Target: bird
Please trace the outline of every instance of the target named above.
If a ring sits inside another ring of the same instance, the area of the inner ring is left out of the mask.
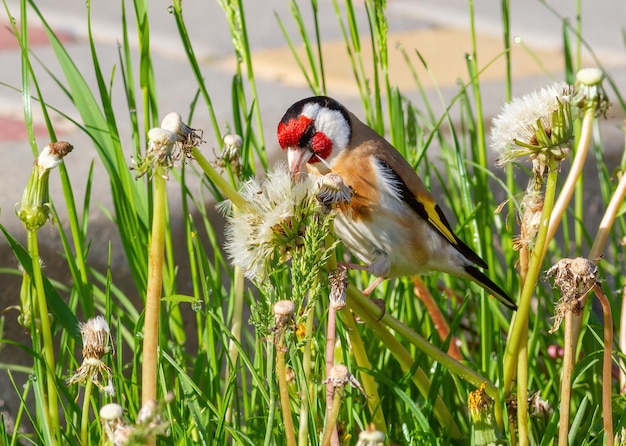
[[[325,96],[315,96],[302,99],[289,107],[277,125],[277,137],[280,147],[286,152],[289,171],[293,179],[309,172],[322,175],[332,172],[341,176],[345,184],[353,189],[353,197],[349,204],[338,209],[334,224],[335,233],[352,254],[363,264],[356,268],[365,269],[377,277],[374,286],[387,278],[418,275],[438,271],[474,281],[509,309],[516,311],[518,307],[505,291],[482,272],[479,268],[486,269],[488,264],[455,234],[440,207],[408,161],[386,140],[335,99]],[[366,290],[371,293],[372,285]]]

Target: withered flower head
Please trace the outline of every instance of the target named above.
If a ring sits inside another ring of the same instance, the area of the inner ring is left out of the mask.
[[[599,280],[597,276],[598,269],[596,264],[590,260],[580,257],[574,259],[568,258],[562,259],[549,269],[545,274],[549,277],[553,277],[555,286],[561,290],[562,295],[555,309],[555,322],[549,333],[551,333],[557,330],[565,314],[571,310],[575,314],[581,314],[583,310],[582,300],[585,296],[595,285],[599,284]]]
[[[293,319],[295,311],[295,303],[290,300],[280,300],[274,304],[273,308],[275,320],[275,327],[278,329],[283,329],[294,320]]]
[[[51,170],[58,166],[66,155],[73,150],[73,146],[67,142],[63,141],[50,143],[44,147],[35,161],[31,173],[28,183],[23,193],[22,200],[16,207],[16,213],[18,217],[24,224],[27,230],[31,231],[35,231],[41,228],[49,218],[50,211],[49,206],[49,174]]]
[[[325,210],[340,209],[350,204],[355,191],[345,184],[341,176],[335,173],[328,173],[317,178],[318,190],[315,195],[317,200],[323,205]]]
[[[83,343],[83,360],[80,366],[76,371],[74,375],[67,379],[67,384],[84,383],[90,379],[96,386],[109,395],[114,395],[114,390],[111,377],[111,370],[103,361],[104,356],[111,350],[110,344],[111,340],[111,335],[109,327],[104,317],[99,316],[90,319],[85,323],[79,326]]]
[[[137,160],[133,160],[133,169],[137,171],[136,178],[139,178],[149,172],[153,172],[158,166],[168,169],[172,167],[176,161],[180,160],[183,154],[187,158],[191,158],[191,149],[202,143],[202,131],[191,128],[183,122],[180,115],[176,112],[172,112],[165,116],[159,127],[152,128],[148,132],[148,146],[144,157]]]

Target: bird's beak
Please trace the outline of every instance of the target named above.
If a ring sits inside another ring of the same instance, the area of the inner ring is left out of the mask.
[[[290,176],[295,180],[297,179],[300,173],[306,173],[306,165],[313,155],[312,151],[298,147],[289,147],[287,150],[288,164]]]

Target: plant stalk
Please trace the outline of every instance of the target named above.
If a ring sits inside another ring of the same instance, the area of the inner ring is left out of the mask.
[[[291,411],[291,407],[289,395],[288,385],[286,377],[286,372],[285,353],[287,349],[284,338],[284,329],[281,328],[278,334],[278,341],[276,345],[276,368],[278,381],[280,400],[283,418],[283,422],[288,446],[297,446],[293,421]]]
[[[165,171],[162,166],[156,166],[153,178],[154,193],[153,198],[153,209],[152,228],[149,255],[147,291],[145,306],[142,379],[142,405],[145,405],[148,401],[157,399],[158,348],[159,336],[160,311],[163,277],[164,251],[166,208],[166,184]]]
[[[504,357],[503,386],[505,393],[509,392],[516,368],[517,360],[521,344],[524,340],[523,333],[528,328],[528,318],[531,302],[541,269],[544,249],[547,241],[548,224],[550,220],[555,197],[558,174],[558,165],[556,161],[551,160],[547,168],[548,170],[543,208],[541,218],[541,222],[534,247],[531,254],[526,278],[523,285],[518,309],[513,318]]]
[[[568,446],[568,440],[570,411],[571,389],[571,381],[574,364],[575,345],[573,341],[572,325],[573,315],[572,311],[567,311],[564,320],[564,350],[562,366],[561,391],[560,397],[559,410],[560,414],[559,421],[558,446]]]
[[[46,374],[45,383],[46,381],[47,405],[46,409],[49,425],[52,432],[52,440],[56,446],[60,440],[60,427],[58,405],[58,397],[55,379],[55,373],[56,367],[55,362],[53,338],[50,322],[48,308],[41,269],[38,243],[37,230],[29,230],[27,235],[28,239],[28,246],[32,261],[33,279],[39,312],[40,329],[43,341],[43,358]],[[32,330],[36,330],[35,325]]]
[[[331,370],[335,364],[334,354],[336,338],[336,324],[337,310],[335,305],[332,302],[329,306],[327,324],[327,331],[325,356],[326,378],[330,376]],[[335,384],[329,380],[326,381],[326,411],[327,421],[330,422],[332,414],[330,413],[335,410],[334,406],[336,398]],[[335,419],[332,423],[333,428],[330,434],[330,444],[334,446],[339,446],[339,439],[336,427],[336,414]],[[327,429],[329,428],[330,424],[327,424]]]
[[[91,379],[88,379],[85,386],[85,392],[83,402],[82,412],[81,417],[81,445],[88,445],[89,431],[88,432],[89,424],[89,408],[92,391],[93,387],[93,383]]]
[[[549,243],[553,238],[574,192],[576,184],[583,170],[590,144],[592,135],[595,109],[591,107],[585,110],[581,126],[581,131],[576,153],[569,172],[558,198],[555,202],[549,224],[546,242],[543,252],[543,256],[545,256]]]
[[[606,446],[613,446],[614,442],[613,427],[612,404],[612,358],[613,336],[613,323],[611,307],[607,297],[600,286],[597,282],[592,289],[602,306],[604,319],[603,340],[603,360],[602,383],[602,413],[605,443]]]

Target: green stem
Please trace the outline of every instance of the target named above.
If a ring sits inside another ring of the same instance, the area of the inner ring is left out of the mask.
[[[549,243],[554,236],[574,192],[576,184],[583,170],[591,140],[594,120],[594,108],[590,107],[584,114],[578,146],[569,172],[558,198],[555,203],[553,209],[548,230],[546,242],[543,255],[545,255]]]
[[[548,222],[550,221],[555,197],[558,174],[558,167],[557,162],[551,160],[551,164],[547,166],[548,172],[541,222],[534,247],[531,254],[527,274],[522,290],[518,309],[513,318],[504,357],[503,386],[505,393],[509,392],[516,368],[517,359],[523,339],[522,333],[527,330],[530,305],[539,276],[542,264],[544,248],[547,242]]]
[[[228,352],[229,358],[229,367],[227,373],[227,379],[231,379],[230,375],[236,370],[236,365],[239,351],[237,347],[237,343],[241,344],[241,331],[243,315],[244,281],[244,273],[241,267],[235,266],[233,276],[233,305],[231,325],[230,329],[232,336],[229,342]],[[232,410],[234,401],[231,399],[226,413],[225,422],[230,423],[232,415]]]
[[[596,296],[600,301],[602,306],[604,319],[603,342],[603,360],[602,383],[602,412],[605,443],[606,446],[613,446],[614,442],[613,429],[612,402],[612,358],[613,336],[613,323],[611,307],[609,302],[601,287],[595,283],[593,290]]]
[[[47,400],[47,415],[50,428],[52,431],[52,439],[55,445],[60,441],[60,428],[58,406],[58,398],[55,380],[55,372],[56,368],[55,361],[53,339],[46,297],[43,282],[43,278],[41,270],[37,233],[35,229],[28,231],[28,245],[32,262],[33,278],[39,312],[40,329],[43,340],[43,357],[46,374]]]
[[[153,196],[153,208],[152,227],[149,256],[147,292],[145,306],[143,350],[142,385],[142,405],[148,401],[157,399],[157,379],[160,309],[163,279],[164,247],[166,211],[166,184],[165,171],[163,167],[157,166],[154,173],[153,180],[154,191]]]
[[[529,442],[528,431],[529,433],[528,416],[528,326],[521,332],[522,340],[520,349],[518,354],[517,397],[517,415],[518,443],[521,446],[528,446]]]
[[[336,424],[339,412],[341,405],[341,394],[339,390],[333,387],[332,405],[328,414],[324,431],[323,436],[322,445],[325,446],[331,445],[331,441],[333,437],[336,432]]]
[[[266,446],[270,446],[272,443],[272,433],[274,428],[274,424],[276,408],[276,397],[274,389],[274,379],[270,378],[273,376],[274,352],[273,346],[269,343],[267,343],[267,352],[266,373],[268,389],[268,394],[271,396],[268,404],[268,416],[264,444]]]
[[[360,381],[366,394],[368,395],[367,402],[372,419],[377,430],[387,433],[387,428],[385,419],[380,402],[380,398],[375,380],[372,375],[364,372],[364,370],[373,370],[367,354],[363,341],[359,333],[352,315],[347,312],[346,317],[342,317],[342,322],[350,339],[351,351],[360,370],[359,375]],[[348,306],[353,309],[352,301],[355,298],[350,295],[359,291],[350,284],[348,290]],[[357,314],[362,312],[357,311]]]
[[[200,167],[213,183],[233,204],[235,206],[240,209],[246,209],[247,203],[230,183],[229,183],[219,174],[202,154],[197,147],[192,147],[192,153],[193,157]]]
[[[383,324],[393,331],[407,340],[425,354],[442,365],[452,373],[477,387],[486,384],[485,390],[490,397],[497,401],[499,400],[499,394],[498,390],[493,383],[489,382],[488,379],[479,374],[472,369],[455,360],[447,354],[437,348],[415,332],[387,313],[382,314],[381,310],[351,284],[348,286],[348,303],[351,307],[355,303],[360,307],[369,315],[368,318],[374,320],[367,326],[380,332],[379,323]]]
[[[312,339],[314,324],[314,313],[311,309],[306,317],[305,330],[305,338],[306,342],[303,347],[302,360],[302,365],[305,379],[303,385],[306,389],[301,401],[300,410],[300,418],[298,434],[298,442],[299,446],[308,446],[309,428],[308,424],[309,418],[309,402],[311,399],[311,395],[314,389],[311,377],[311,371]]]
[[[288,446],[296,446],[296,440],[290,402],[288,385],[286,377],[286,373],[285,352],[287,348],[284,341],[284,329],[279,329],[282,331],[277,335],[279,339],[276,345],[276,368],[278,381],[280,400],[283,417],[283,422]]]
[[[88,438],[89,416],[89,409],[92,391],[93,387],[93,383],[91,379],[88,379],[85,386],[85,391],[82,410],[81,419],[81,445],[89,445]]]
[[[368,327],[374,331],[381,342],[392,354],[399,363],[404,373],[407,373],[413,369],[415,359],[382,324],[377,321],[377,316],[373,315],[364,308],[356,297],[350,295],[350,287],[348,293],[348,305],[353,312],[366,321]],[[451,438],[458,439],[463,438],[463,434],[454,421],[448,409],[438,395],[434,404],[434,410],[435,416],[441,424],[450,434]],[[412,376],[413,383],[424,397],[427,397],[430,391],[431,383],[429,379],[422,369],[418,367],[414,372]],[[349,334],[357,331],[353,320],[350,324],[344,322]],[[370,400],[371,396],[365,386],[365,381],[364,377],[372,377],[366,374],[361,374],[361,380]],[[353,353],[355,352],[353,338],[351,337],[351,342],[353,349]],[[383,415],[379,406],[375,406],[376,409]],[[357,363],[361,369],[362,367],[357,356]],[[377,431],[386,432],[377,426]],[[376,396],[378,402],[378,394]]]

